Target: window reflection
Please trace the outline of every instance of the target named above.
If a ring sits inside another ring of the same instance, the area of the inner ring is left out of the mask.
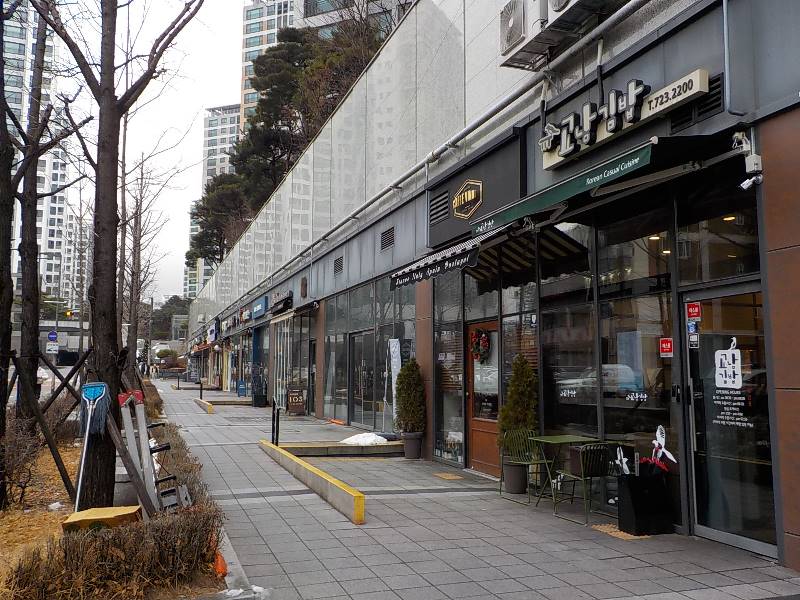
[[[758,236],[755,190],[743,191],[733,183],[721,187],[717,179],[711,175],[706,179],[696,179],[696,188],[688,188],[691,192],[678,203],[678,221],[677,244],[678,261],[681,285],[743,275],[759,271]]]
[[[434,280],[434,355],[436,368],[435,413],[435,441],[434,452],[435,456],[462,463],[464,459],[463,373],[463,339],[461,317],[461,273],[456,271],[444,274]]]
[[[571,432],[595,435],[597,431],[597,378],[595,362],[595,316],[594,305],[582,304],[541,312],[542,371],[545,413],[545,430],[549,433]]]
[[[592,296],[592,281],[590,255],[592,228],[581,223],[565,222],[544,228],[539,235],[539,260],[541,267],[541,293],[542,299],[566,301],[590,300]]]

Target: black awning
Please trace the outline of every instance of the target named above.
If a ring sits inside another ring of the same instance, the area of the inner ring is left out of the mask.
[[[477,266],[479,252],[481,248],[481,244],[505,231],[506,227],[502,227],[431,254],[392,274],[390,278],[390,289],[413,284],[451,271]]]

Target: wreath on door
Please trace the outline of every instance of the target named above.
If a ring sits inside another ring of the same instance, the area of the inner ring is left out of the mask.
[[[477,329],[471,333],[470,342],[470,352],[474,360],[478,360],[482,364],[487,360],[490,354],[490,338],[486,330]]]

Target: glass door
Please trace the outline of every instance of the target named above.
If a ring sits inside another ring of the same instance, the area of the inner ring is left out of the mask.
[[[762,293],[757,288],[737,287],[726,290],[718,290],[685,296],[683,309],[686,337],[690,401],[691,448],[693,455],[694,479],[695,530],[697,534],[770,556],[776,556],[776,530],[774,505],[766,360],[763,319]]]
[[[492,321],[467,326],[467,384],[468,450],[468,467],[495,476],[500,474],[499,451],[497,442],[498,428],[497,422],[499,407],[499,338],[496,321]]]
[[[315,401],[316,385],[316,340],[312,338],[309,342],[309,368],[308,383],[307,404],[306,411],[308,415],[316,415]]]
[[[374,333],[367,332],[351,335],[350,352],[351,383],[350,388],[351,397],[350,401],[352,408],[352,423],[374,429],[375,412],[374,407]]]

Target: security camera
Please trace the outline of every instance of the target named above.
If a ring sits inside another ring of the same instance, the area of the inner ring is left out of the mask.
[[[744,180],[739,186],[742,190],[746,191],[753,187],[754,184],[761,184],[763,181],[763,177],[760,173],[754,176]]]

